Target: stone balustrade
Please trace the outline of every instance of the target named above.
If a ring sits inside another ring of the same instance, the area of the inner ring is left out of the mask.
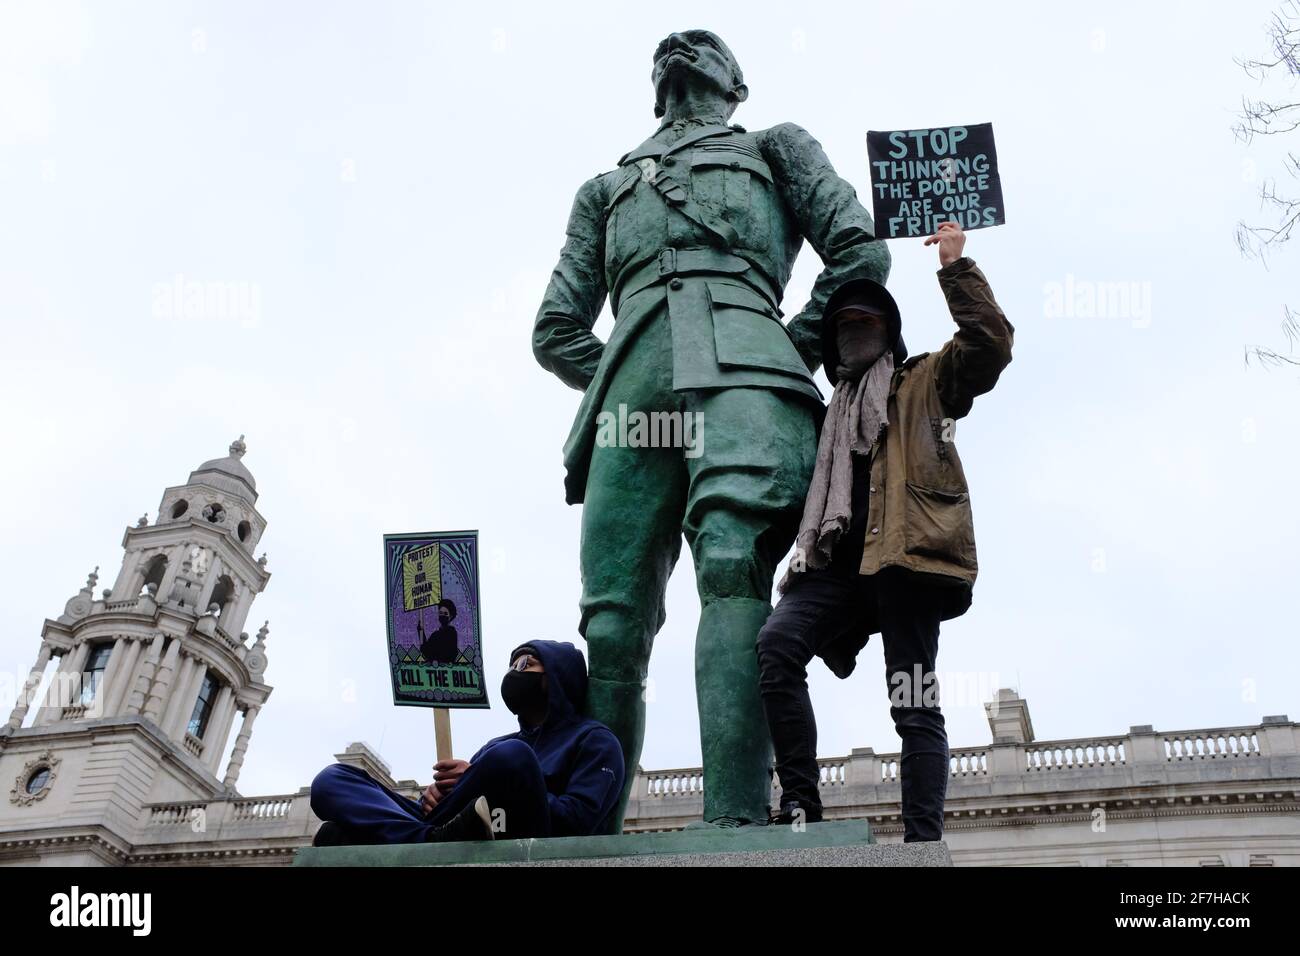
[[[1002,738],[987,746],[951,749],[946,810],[951,817],[971,813],[1002,812],[1009,804],[1024,804],[1018,812],[1033,812],[1067,794],[1079,795],[1072,803],[1098,804],[1110,798],[1132,800],[1132,794],[1158,786],[1192,790],[1255,779],[1261,781],[1280,776],[1289,780],[1282,790],[1294,800],[1296,785],[1300,783],[1300,725],[1281,718],[1268,718],[1256,727],[1215,728],[1158,733],[1148,726],[1133,727],[1127,735],[1019,742]],[[863,747],[844,757],[819,759],[822,799],[828,818],[865,817],[887,824],[891,817],[896,823],[900,812],[899,753],[878,754]],[[628,830],[671,830],[700,817],[703,807],[703,776],[700,767],[637,773],[626,818]],[[780,785],[774,780],[774,803]]]
[[[1072,770],[1121,765],[1125,764],[1125,738],[1095,738],[1071,740],[1038,742],[1024,747],[1026,761],[1025,766],[1028,771]]]
[[[136,610],[148,595],[142,595],[125,600],[117,601],[109,601],[104,603],[104,610],[108,612],[131,611]]]
[[[158,863],[212,862],[288,864],[296,848],[309,844],[320,821],[311,813],[308,790],[304,788],[297,793],[254,797],[218,797],[210,800],[152,804],[144,807],[133,860],[143,864]]]
[[[1149,726],[1134,726],[1127,734],[1073,739],[1021,741],[1003,737],[986,746],[951,749],[945,830],[955,854],[977,862],[1023,862],[1060,852],[1061,843],[1088,846],[1089,815],[1104,807],[1116,827],[1133,818],[1182,813],[1186,821],[1244,819],[1243,814],[1282,813],[1293,820],[1300,800],[1300,725],[1283,717],[1267,717],[1257,726],[1157,732]],[[307,788],[296,793],[259,797],[225,796],[203,801],[146,805],[133,859],[138,862],[189,862],[288,863],[293,847],[308,845],[318,823],[310,808]],[[828,819],[867,818],[885,842],[901,839],[899,755],[860,748],[845,756],[819,759],[821,794]],[[698,767],[636,773],[625,828],[627,832],[675,830],[702,816],[703,773]],[[1032,828],[1036,827],[1052,850],[1008,849],[1008,824],[1025,839]],[[397,790],[414,797],[421,791],[416,781],[394,781]],[[1212,832],[1219,824],[1189,822],[1183,825]],[[994,849],[979,849],[981,829]],[[1239,836],[1215,837],[1230,847]],[[779,794],[774,782],[773,805]]]
[[[1246,727],[1218,730],[1195,731],[1162,735],[1165,752],[1168,759],[1176,762],[1259,756],[1261,752],[1256,728]]]

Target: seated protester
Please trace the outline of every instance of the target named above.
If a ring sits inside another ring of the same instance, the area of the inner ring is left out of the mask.
[[[953,440],[953,423],[970,411],[974,397],[991,390],[1010,360],[1014,329],[995,301],[983,273],[962,253],[966,236],[958,224],[945,221],[925,244],[939,244],[939,281],[958,331],[940,351],[907,358],[897,305],[885,287],[866,279],[848,281],[829,296],[823,323],[823,364],[834,389],[820,437],[815,467],[791,565],[779,588],[783,596],[757,637],[761,690],[783,794],[775,822],[821,820],[815,722],[806,682],[806,664],[819,655],[839,678],[848,677],[870,633],[881,632],[893,721],[901,740],[900,771],[904,842],[941,840],[950,755],[935,672],[940,622],[966,612],[978,566],[967,484]]]
[[[519,717],[520,731],[489,740],[470,760],[438,761],[434,780],[418,803],[391,790],[355,766],[335,763],[317,774],[310,788],[311,809],[324,822],[313,842],[314,846],[435,842],[595,834],[618,800],[625,777],[622,750],[616,737],[605,725],[581,715],[587,691],[587,670],[582,654],[572,643],[537,640],[514,649],[501,689],[503,703]]]

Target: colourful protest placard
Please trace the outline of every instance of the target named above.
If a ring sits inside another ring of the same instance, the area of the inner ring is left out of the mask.
[[[476,531],[394,534],[384,535],[388,655],[395,704],[448,708],[481,708],[489,706],[484,681],[478,585],[478,540]]]

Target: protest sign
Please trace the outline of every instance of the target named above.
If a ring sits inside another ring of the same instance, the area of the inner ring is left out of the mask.
[[[973,125],[897,131],[867,131],[867,143],[872,182],[872,198],[877,238],[932,236],[941,221],[956,221],[966,230],[1002,224],[1006,219],[991,123]]]
[[[483,657],[479,615],[477,531],[384,535],[388,655],[395,704],[447,708],[489,706],[483,679]]]

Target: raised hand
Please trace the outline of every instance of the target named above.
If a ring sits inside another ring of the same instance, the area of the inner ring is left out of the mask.
[[[934,235],[926,238],[924,245],[928,246],[937,243],[941,267],[945,267],[954,262],[962,256],[966,238],[963,230],[959,224],[953,221],[946,221],[939,224]]]

